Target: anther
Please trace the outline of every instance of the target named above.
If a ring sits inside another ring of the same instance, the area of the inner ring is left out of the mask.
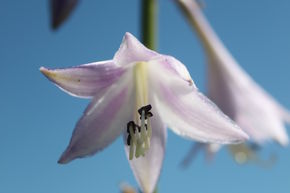
[[[129,134],[127,138],[127,145],[130,146],[131,144],[131,135]]]
[[[127,133],[130,134],[130,127],[134,128],[133,129],[134,134],[136,130],[136,128],[135,130],[136,124],[132,121],[131,121],[127,123]]]
[[[149,113],[145,114],[145,119],[146,119],[153,116],[153,115],[151,112],[147,112]]]
[[[139,109],[138,112],[140,115],[140,120],[142,116],[142,113],[144,110],[145,114],[145,119],[149,118],[147,117],[151,117],[154,115],[149,111],[153,108],[152,107],[149,103],[149,105],[144,106]]]

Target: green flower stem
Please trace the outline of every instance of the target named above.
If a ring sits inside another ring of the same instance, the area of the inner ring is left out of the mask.
[[[140,0],[142,1],[141,8],[142,12],[141,13],[141,29],[142,43],[147,47],[150,49],[155,50],[156,48],[156,38],[157,24],[156,26],[157,20],[157,0]]]

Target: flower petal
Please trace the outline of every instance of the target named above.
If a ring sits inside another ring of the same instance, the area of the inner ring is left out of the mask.
[[[273,98],[266,92],[240,67],[237,62],[223,44],[210,25],[202,13],[196,2],[191,0],[176,0],[183,7],[191,22],[195,28],[202,42],[209,60],[209,68],[208,72],[209,84],[209,97],[230,117],[244,130],[248,133],[251,138],[257,143],[262,143],[271,139],[278,141],[282,145],[286,145],[288,142],[288,137],[285,129],[283,125],[283,121],[289,121],[290,119],[289,113]]]
[[[135,101],[135,95],[132,89],[132,84],[128,84],[132,81],[132,73],[130,70],[128,73],[124,74],[118,84],[113,85],[106,91],[104,95],[97,100],[93,100],[89,106],[86,110],[81,118],[77,123],[71,138],[70,143],[66,150],[62,155],[58,163],[67,163],[75,158],[79,158],[87,156],[92,155],[101,150],[111,143],[125,130],[127,122],[128,122],[132,119],[133,109],[134,108],[130,108],[130,103]]]
[[[100,91],[116,82],[119,78],[124,72],[124,68],[122,68],[117,65],[112,61],[101,61],[103,62],[98,62],[72,67],[71,68],[55,69],[52,70],[41,67],[40,70],[48,79],[55,83],[58,87],[71,95],[78,97],[86,98],[90,98],[96,95]]]
[[[267,141],[271,139],[277,141],[280,145],[285,146],[288,144],[289,140],[281,118],[277,116],[277,112],[268,104],[266,99],[263,103],[263,98],[260,98],[255,101],[252,100],[254,99],[248,100],[246,97],[244,102],[239,102],[239,106],[247,102],[247,105],[251,105],[251,109],[240,107],[235,111],[237,111],[235,119],[240,126],[251,136],[256,143],[262,144]],[[259,101],[260,105],[255,104]]]
[[[128,160],[133,171],[135,177],[143,193],[151,193],[153,192],[158,181],[165,153],[165,147],[167,135],[167,131],[165,125],[161,121],[159,116],[154,110],[155,105],[153,103],[153,116],[151,120],[152,128],[152,134],[150,146],[148,152],[146,152],[144,157],[133,158],[132,160],[129,160],[129,149],[126,143],[127,135],[126,133],[124,136],[125,150]]]
[[[196,89],[196,87],[185,65],[184,65],[179,61],[175,58],[171,56],[167,55],[161,55],[150,61],[158,63],[164,67],[162,68],[164,68],[171,73],[175,74],[176,76],[185,81],[191,86],[193,86],[194,89]]]
[[[122,44],[121,45],[119,49],[116,53],[114,57],[114,61],[118,64],[121,65],[125,65],[129,64],[133,62],[143,61],[147,61],[154,57],[159,55],[159,54],[147,48],[134,37],[131,33],[127,32],[123,38]]]
[[[154,93],[156,93],[155,98],[157,108],[163,121],[176,133],[184,137],[197,140],[201,142],[220,143],[226,144],[227,143],[237,143],[246,140],[248,137],[236,124],[225,115],[206,97],[202,94],[194,87],[189,85],[177,76],[169,71],[158,63],[152,62],[150,66],[150,74],[153,81],[151,85]]]

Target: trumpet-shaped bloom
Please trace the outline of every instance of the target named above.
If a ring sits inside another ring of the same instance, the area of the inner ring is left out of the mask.
[[[193,0],[177,0],[177,1],[185,11],[198,34],[205,49],[208,60],[208,88],[209,98],[215,102],[221,110],[237,123],[250,137],[256,144],[262,144],[269,140],[273,140],[284,146],[288,144],[288,137],[283,122],[290,122],[290,115],[288,111],[277,102],[252,79],[238,64],[225,47],[213,30],[202,13],[197,3]]]
[[[74,159],[93,155],[112,143],[119,135],[123,135],[125,151],[134,174],[143,192],[148,193],[153,191],[159,177],[164,155],[167,132],[166,127],[170,128],[177,134],[183,137],[204,142],[223,143],[237,143],[247,139],[247,135],[242,131],[208,99],[198,91],[184,65],[173,57],[159,54],[146,48],[130,33],[126,33],[119,49],[112,60],[86,64],[70,68],[49,70],[45,68],[40,68],[42,73],[64,91],[76,97],[91,98],[91,102],[76,125],[70,143],[60,158],[58,163],[68,163]]]

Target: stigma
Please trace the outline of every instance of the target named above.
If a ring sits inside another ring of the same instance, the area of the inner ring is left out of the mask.
[[[150,140],[152,135],[152,131],[150,119],[153,115],[150,111],[152,108],[151,104],[144,106],[137,110],[141,118],[137,121],[141,124],[139,125],[133,121],[128,122],[127,125],[127,134],[128,132],[127,140],[127,144],[129,147],[129,160],[132,160],[134,157],[137,158],[141,156],[145,156],[145,153],[149,150],[150,146]]]

